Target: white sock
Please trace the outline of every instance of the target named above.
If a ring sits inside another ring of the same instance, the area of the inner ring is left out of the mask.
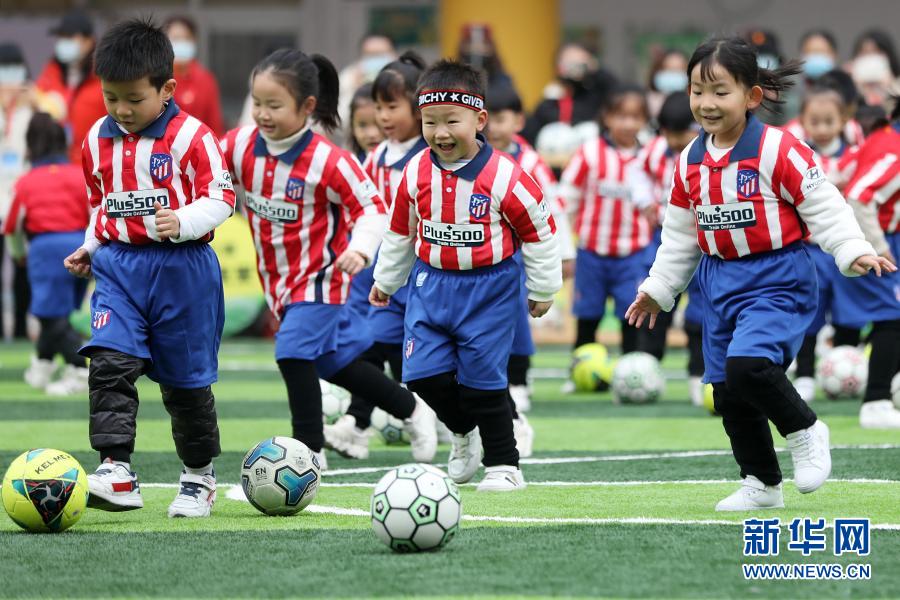
[[[197,468],[191,468],[184,464],[184,469],[187,474],[202,476],[207,475],[212,475],[213,471],[213,465],[211,461],[209,464],[203,467]]]

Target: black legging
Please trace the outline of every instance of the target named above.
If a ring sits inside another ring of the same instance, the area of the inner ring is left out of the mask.
[[[44,360],[53,360],[56,354],[62,355],[66,363],[79,367],[86,367],[86,361],[84,357],[78,354],[78,350],[82,344],[82,338],[71,325],[67,317],[59,317],[55,318],[39,318],[41,329],[36,344],[37,358]]]

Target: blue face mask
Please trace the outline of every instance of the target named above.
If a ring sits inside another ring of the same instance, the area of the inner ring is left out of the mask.
[[[172,42],[174,57],[176,62],[187,62],[193,60],[195,57],[197,48],[194,42],[186,40],[177,40]]]
[[[657,72],[653,78],[653,82],[656,89],[660,92],[667,95],[673,92],[686,90],[688,83],[688,79],[685,72],[673,70],[663,70]]]
[[[780,66],[780,62],[777,56],[770,54],[759,54],[757,57],[758,67],[771,70],[776,69]]]
[[[56,58],[63,64],[69,64],[79,59],[80,57],[80,45],[75,39],[69,38],[59,38],[56,43],[54,49]]]
[[[826,73],[834,69],[834,61],[829,55],[825,54],[816,53],[814,54],[808,54],[803,57],[804,61],[803,68],[806,76],[811,79],[817,79]]]
[[[360,62],[360,67],[367,80],[374,80],[380,71],[392,61],[392,55],[382,54],[380,55],[371,55],[363,57]]]

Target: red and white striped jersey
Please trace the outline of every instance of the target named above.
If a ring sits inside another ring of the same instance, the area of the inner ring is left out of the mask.
[[[859,122],[854,119],[849,119],[845,125],[842,132],[844,140],[851,146],[861,145],[865,138],[865,134]],[[798,139],[806,139],[807,135],[799,119],[794,118],[780,128],[790,133]]]
[[[548,206],[538,185],[506,154],[495,151],[485,142],[476,156],[464,166],[453,171],[443,168],[428,149],[416,155],[408,164],[392,210],[389,229],[382,247],[379,267],[393,259],[386,248],[389,238],[399,246],[406,243],[404,238],[414,238],[414,251],[418,258],[436,268],[448,270],[467,270],[494,265],[512,256],[523,243],[547,242],[553,239],[555,224]],[[549,248],[556,254],[557,250],[554,245]]]
[[[277,157],[269,154],[266,144],[255,126],[245,126],[228,132],[222,142],[228,168],[246,193],[244,207],[256,247],[259,274],[268,305],[278,318],[287,305],[296,302],[311,302],[342,305],[346,300],[350,277],[335,267],[335,261],[348,247],[349,227],[364,215],[384,215],[385,207],[374,186],[354,157],[319,134],[307,130],[289,150]]]
[[[514,149],[510,154],[523,170],[540,186],[545,198],[557,203],[559,209],[564,209],[564,201],[556,192],[558,182],[553,172],[540,155],[521,135],[514,135],[513,140]]]
[[[32,169],[17,180],[13,188],[12,199],[8,213],[0,228],[0,234],[11,235],[20,231],[30,235],[54,232],[83,232],[88,225],[90,208],[84,194],[84,179],[81,167],[69,163],[65,154],[41,160],[32,161]]]
[[[141,245],[161,241],[156,232],[154,203],[158,201],[163,207],[175,210],[203,198],[225,202],[233,208],[235,200],[231,179],[216,138],[210,129],[197,119],[180,110],[174,101],[170,101],[158,119],[138,134],[124,132],[110,116],[98,120],[91,128],[82,145],[82,165],[91,207],[97,209],[94,234],[101,243],[112,241]],[[200,239],[207,242],[212,239],[213,231]]]
[[[846,196],[865,204],[875,202],[878,206],[879,224],[888,235],[900,231],[900,123],[896,122],[872,133],[859,150],[858,157],[858,167],[853,177],[845,188]]]
[[[620,151],[601,136],[584,144],[573,157],[562,174],[560,184],[560,194],[570,212],[576,212],[575,230],[579,246],[602,256],[629,256],[645,248],[651,241],[651,229],[649,223],[638,208],[630,201],[631,192],[626,180],[627,167],[637,157]]]
[[[391,142],[387,140],[383,141],[367,156],[362,168],[375,184],[380,196],[388,208],[392,205],[394,197],[402,179],[403,171],[410,159],[428,146],[421,136],[402,157],[387,165],[386,159]]]
[[[823,168],[828,179],[840,189],[843,189],[845,184],[852,178],[857,166],[858,146],[851,146],[842,140],[840,146],[833,154],[827,155],[819,151],[815,144],[810,141],[805,142],[814,150],[817,159]]]
[[[703,132],[682,153],[676,166],[670,198],[671,205],[694,210],[699,246],[703,252],[728,260],[784,247],[807,237],[807,230],[795,207],[826,178],[812,150],[789,133],[775,127],[767,126],[751,115],[742,135],[734,147],[719,160],[715,160],[706,149],[707,134]]]
[[[664,195],[670,187],[678,155],[671,151],[664,136],[658,135],[651,139],[641,150],[636,159],[639,167],[650,177],[659,190],[658,202],[665,203]]]

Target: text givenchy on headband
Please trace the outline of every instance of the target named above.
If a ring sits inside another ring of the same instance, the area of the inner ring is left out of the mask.
[[[462,106],[477,111],[484,110],[484,97],[459,90],[428,90],[419,94],[418,99],[419,109],[428,106],[446,104]]]

